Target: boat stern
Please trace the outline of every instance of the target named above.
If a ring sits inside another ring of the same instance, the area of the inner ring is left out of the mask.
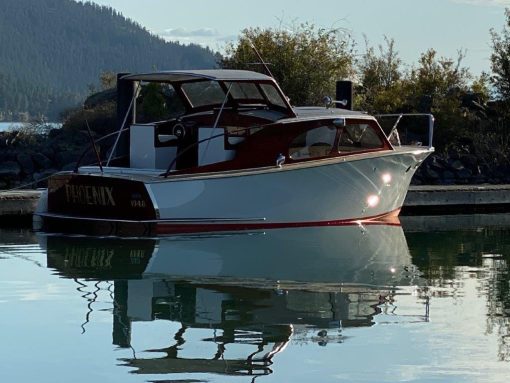
[[[41,201],[36,215],[42,218],[42,230],[46,231],[75,232],[77,228],[82,233],[86,227],[91,227],[95,233],[99,227],[103,227],[110,233],[114,227],[116,232],[120,226],[130,231],[136,228],[134,234],[140,230],[144,233],[159,216],[146,186],[142,181],[125,178],[120,178],[98,174],[83,174],[67,172],[56,174],[49,179],[47,192]]]

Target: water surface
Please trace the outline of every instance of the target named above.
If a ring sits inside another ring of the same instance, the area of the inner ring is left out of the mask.
[[[402,218],[402,227],[381,225],[286,229],[217,235],[196,235],[159,238],[116,239],[34,234],[26,230],[0,230],[0,357],[2,361],[0,381],[33,382],[311,382],[504,382],[510,374],[510,217],[506,215],[456,217]]]
[[[10,130],[23,129],[29,127],[33,127],[42,131],[54,128],[61,128],[62,124],[61,123],[57,123],[51,122],[34,125],[29,123],[17,122],[0,122],[0,132],[8,131]]]

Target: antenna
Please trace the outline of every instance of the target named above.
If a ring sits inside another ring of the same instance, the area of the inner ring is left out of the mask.
[[[270,77],[274,78],[274,77],[265,61],[263,59],[256,47],[252,40],[250,39],[248,39],[249,42],[252,48],[260,61],[261,64],[263,65],[265,70]]]

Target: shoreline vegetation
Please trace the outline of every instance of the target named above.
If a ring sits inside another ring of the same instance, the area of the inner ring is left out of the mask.
[[[218,67],[229,69],[263,70],[261,66],[246,64],[261,61],[251,46],[256,46],[262,58],[270,64],[272,73],[294,105],[323,105],[323,96],[335,94],[335,80],[354,78],[354,109],[366,111],[371,114],[430,113],[435,116],[434,144],[436,151],[421,166],[413,179],[414,185],[510,184],[510,50],[510,9],[505,9],[506,24],[500,33],[491,29],[491,72],[475,77],[462,64],[465,53],[460,50],[457,59],[439,57],[434,49],[426,50],[414,66],[406,66],[399,57],[394,39],[385,38],[385,43],[375,48],[366,43],[365,53],[358,55],[350,36],[343,30],[316,29],[312,24],[302,24],[291,30],[249,28],[243,31],[236,42],[228,45],[223,56],[218,58]],[[22,128],[0,132],[0,189],[45,187],[45,178],[56,171],[73,169],[83,150],[92,145],[86,128],[89,124],[94,140],[116,130],[115,73],[103,72],[100,76],[101,88],[89,96],[83,106],[66,112],[60,130],[30,122]],[[104,158],[109,148],[106,143],[99,148]]]

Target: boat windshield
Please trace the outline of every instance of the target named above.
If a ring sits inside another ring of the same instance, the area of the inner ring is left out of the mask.
[[[181,84],[181,89],[188,99],[193,108],[223,104],[224,99],[227,91],[230,87],[230,96],[238,106],[253,105],[253,104],[269,106],[274,105],[281,108],[286,108],[285,102],[273,84],[267,83],[241,82],[224,82],[222,87],[218,81],[195,81]]]
[[[225,93],[217,81],[201,81],[199,82],[191,82],[182,84],[181,88],[184,93],[191,103],[192,107],[199,107],[208,105],[221,104],[225,97]]]

